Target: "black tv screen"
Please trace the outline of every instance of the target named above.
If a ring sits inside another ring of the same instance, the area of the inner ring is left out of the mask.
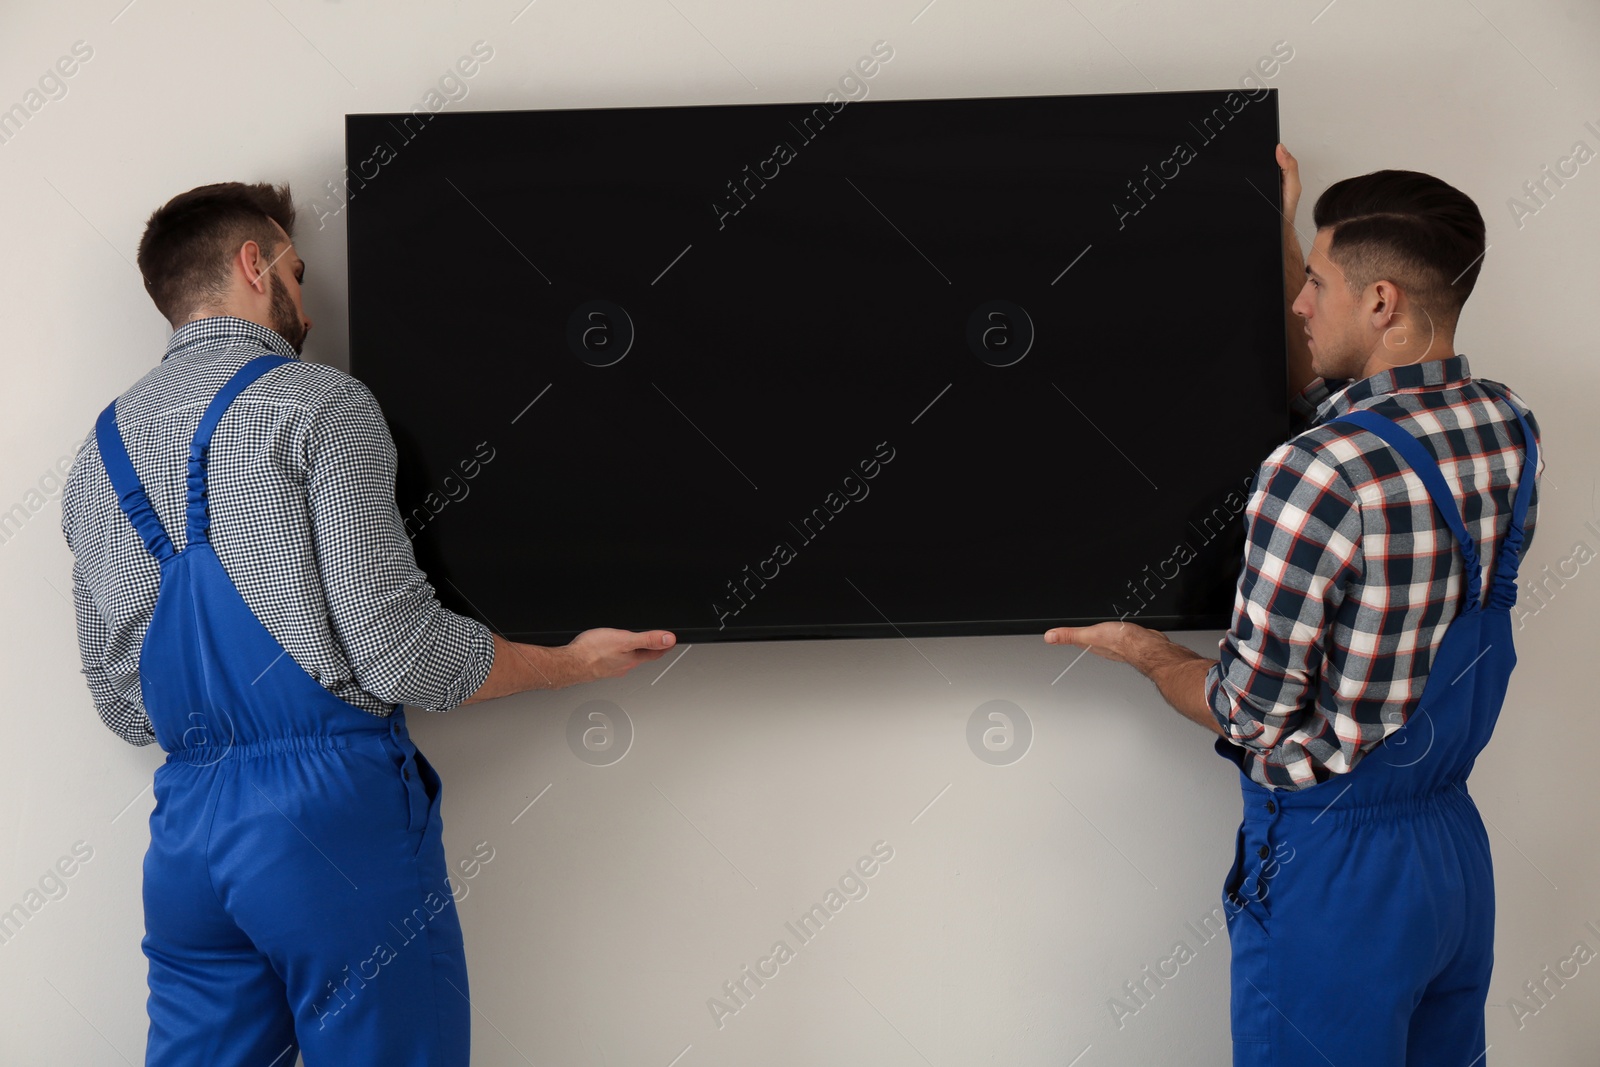
[[[347,115],[350,368],[379,399],[399,449],[398,507],[419,559],[446,604],[513,638],[554,644],[592,626],[673,629],[683,641],[841,636],[1008,634],[1126,617],[1160,629],[1226,627],[1242,558],[1244,503],[1255,467],[1288,433],[1276,91],[1261,90],[742,105]]]

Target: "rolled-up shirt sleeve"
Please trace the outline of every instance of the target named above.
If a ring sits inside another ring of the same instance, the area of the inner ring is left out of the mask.
[[[1332,395],[1349,384],[1349,380],[1339,380],[1329,381],[1319,376],[1312,379],[1289,403],[1291,430],[1291,435],[1297,435],[1312,425],[1319,407]]]
[[[324,585],[332,631],[345,652],[358,686],[382,700],[440,712],[460,704],[481,686],[493,665],[493,633],[483,624],[445,609],[418,564],[395,502],[396,450],[381,408],[366,386],[352,378],[316,406],[306,438],[306,487],[318,570]]]
[[[1325,737],[1336,717],[1311,713],[1315,702],[1335,699],[1321,679],[1333,619],[1349,585],[1363,574],[1362,519],[1358,500],[1343,473],[1308,449],[1290,442],[1278,447],[1262,465],[1244,513],[1247,531],[1244,566],[1236,595],[1233,624],[1219,643],[1219,662],[1206,674],[1206,698],[1226,738],[1244,749],[1244,765],[1255,779],[1290,788],[1306,787],[1352,765],[1362,739]],[[1348,759],[1325,759],[1330,747]]]

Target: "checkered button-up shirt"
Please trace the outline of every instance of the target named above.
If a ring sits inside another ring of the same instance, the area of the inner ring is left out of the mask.
[[[1395,421],[1435,456],[1479,552],[1484,590],[1505,534],[1524,459],[1520,428],[1509,410],[1489,397],[1509,394],[1500,383],[1472,380],[1465,355],[1397,367],[1350,384],[1315,379],[1292,405],[1297,419],[1310,427],[1273,451],[1260,467],[1245,510],[1247,542],[1231,627],[1219,644],[1220,660],[1206,675],[1206,697],[1227,738],[1242,749],[1242,766],[1257,783],[1294,790],[1353,769],[1364,754],[1405,723],[1421,698],[1432,660],[1465,595],[1462,555],[1422,483],[1392,449],[1369,431],[1325,426],[1353,409],[1370,409]],[[1531,546],[1544,456],[1542,442],[1525,527]],[[1536,433],[1539,425],[1515,393],[1508,395]]]
[[[458,705],[480,686],[493,664],[493,635],[481,624],[443,609],[416,562],[394,499],[396,452],[376,400],[362,383],[335,368],[301,361],[287,341],[274,331],[238,317],[220,316],[189,322],[172,335],[161,363],[117,399],[117,421],[134,467],[175,547],[183,548],[188,446],[206,405],[225,382],[250,359],[270,351],[295,360],[272,370],[241,393],[218,424],[209,452],[210,541],[248,607],[299,666],[333,695],[378,716],[401,703],[439,711]],[[73,589],[83,670],[96,709],[107,726],[130,744],[147,745],[156,739],[142,700],[137,660],[158,594],[159,568],[119,506],[92,434],[77,455],[62,496],[62,532],[74,554]]]

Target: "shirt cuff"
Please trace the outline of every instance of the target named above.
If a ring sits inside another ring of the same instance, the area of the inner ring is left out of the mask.
[[[1308,427],[1312,424],[1319,406],[1335,391],[1335,386],[1319,376],[1312,379],[1290,402],[1289,406],[1292,418],[1298,427]],[[1342,388],[1343,382],[1336,384]]]
[[[1233,723],[1233,707],[1221,682],[1221,664],[1220,660],[1209,667],[1205,677],[1205,697],[1211,711],[1221,730],[1223,738],[1230,744],[1237,744],[1232,731]],[[1219,651],[1226,640],[1225,636],[1219,643]]]
[[[447,710],[459,705],[474,694],[482,685],[491,671],[495,656],[495,646],[492,632],[486,625],[459,615],[460,622],[471,630],[467,646],[467,661],[461,673],[447,695],[448,704],[437,710]]]

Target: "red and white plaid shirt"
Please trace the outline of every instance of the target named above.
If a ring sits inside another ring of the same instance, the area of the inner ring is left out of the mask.
[[[1423,485],[1393,450],[1369,431],[1324,425],[1355,408],[1370,409],[1395,421],[1434,455],[1480,553],[1484,590],[1505,534],[1524,459],[1520,427],[1502,399],[1508,395],[1539,437],[1538,424],[1519,398],[1497,382],[1471,379],[1465,355],[1393,368],[1353,383],[1314,380],[1290,407],[1307,429],[1273,451],[1260,467],[1245,510],[1247,541],[1231,627],[1219,643],[1220,661],[1206,674],[1206,697],[1227,738],[1242,748],[1242,766],[1257,783],[1291,789],[1308,787],[1352,769],[1364,754],[1404,724],[1422,696],[1432,659],[1464,595],[1462,555]],[[1541,440],[1532,496],[1524,526],[1531,546],[1545,453]]]

